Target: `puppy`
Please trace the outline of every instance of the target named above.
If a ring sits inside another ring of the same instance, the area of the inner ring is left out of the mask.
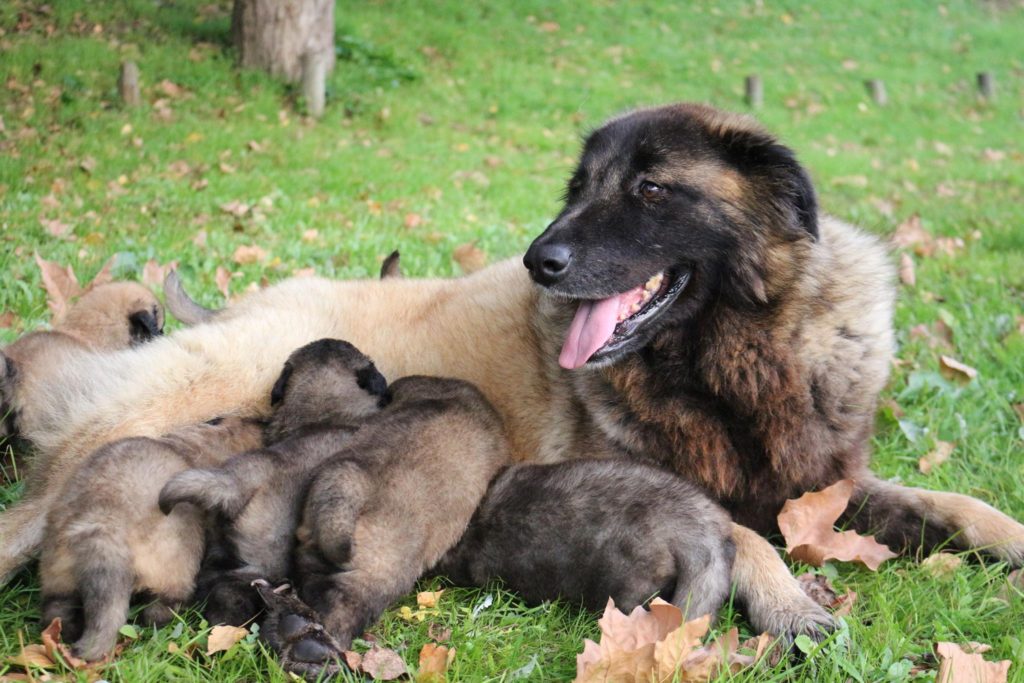
[[[66,640],[75,640],[74,652],[89,661],[103,657],[115,644],[119,628],[125,623],[131,596],[142,592],[156,599],[142,613],[148,623],[165,623],[179,606],[191,597],[203,552],[203,514],[191,506],[183,506],[167,517],[157,508],[157,497],[163,483],[174,474],[196,465],[221,463],[233,454],[259,446],[263,438],[260,423],[232,416],[214,421],[184,428],[159,438],[128,438],[106,445],[86,459],[66,483],[59,506],[50,511],[40,562],[43,623],[60,616]]]
[[[482,585],[496,577],[531,604],[562,597],[596,611],[602,609],[610,596],[626,613],[659,593],[693,618],[715,613],[728,597],[734,549],[729,515],[694,485],[666,470],[632,460],[573,460],[553,465],[523,465],[507,468],[495,478],[462,539],[433,570],[460,585]]]
[[[331,663],[386,607],[401,596],[458,541],[485,492],[489,481],[510,458],[501,418],[479,390],[465,381],[410,375],[391,384],[392,401],[388,408],[361,428],[343,450],[319,466],[312,477],[297,537],[294,574],[301,599],[322,617],[323,632],[302,612],[282,614],[273,602],[262,633],[295,672],[311,677],[336,670]]]
[[[370,360],[350,344],[340,340],[322,339],[292,352],[271,392],[272,417],[266,431],[267,448],[233,457],[221,467],[183,471],[169,480],[159,494],[159,506],[167,514],[176,513],[178,503],[188,502],[217,515],[220,522],[212,526],[209,547],[198,581],[197,597],[206,600],[205,616],[212,623],[242,624],[259,612],[258,597],[249,584],[258,577],[280,581],[288,575],[295,530],[309,477],[318,464],[340,451],[364,421],[381,410],[388,400],[387,383]]]
[[[85,293],[50,330],[28,333],[0,351],[0,437],[16,436],[19,415],[24,408],[22,396],[32,393],[39,382],[65,364],[76,354],[89,351],[102,352],[126,348],[162,335],[164,316],[162,307],[149,289],[135,282],[116,282],[98,286]]]

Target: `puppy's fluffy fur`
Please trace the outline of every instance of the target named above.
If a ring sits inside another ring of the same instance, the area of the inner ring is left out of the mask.
[[[267,447],[235,456],[221,467],[189,469],[171,478],[160,493],[159,506],[169,515],[183,508],[178,503],[191,503],[217,515],[217,522],[211,529],[210,546],[198,580],[197,597],[206,601],[205,615],[211,623],[243,624],[257,614],[259,601],[250,583],[258,578],[280,581],[288,577],[295,532],[311,472],[322,462],[342,449],[365,419],[379,412],[388,399],[387,384],[370,360],[349,343],[325,338],[300,348],[290,355],[270,395],[274,413],[266,431]]]
[[[203,515],[192,506],[183,506],[167,517],[157,508],[157,497],[163,483],[173,475],[194,466],[222,462],[232,454],[258,446],[262,439],[262,427],[252,420],[228,417],[216,421],[188,427],[159,438],[128,438],[105,446],[84,461],[64,486],[61,505],[50,511],[40,564],[44,624],[60,616],[66,640],[77,640],[73,647],[78,655],[90,660],[101,658],[114,646],[119,628],[125,622],[131,595],[142,593],[154,600],[144,611],[146,622],[163,623],[171,618],[171,612],[191,597],[203,550]]]
[[[728,596],[734,548],[728,514],[694,485],[665,470],[638,462],[615,459],[601,461],[581,460],[551,465],[522,465],[510,467],[496,477],[458,545],[450,551],[434,570],[460,584],[481,585],[497,577],[532,604],[563,597],[595,611],[604,607],[609,597],[626,613],[658,593],[680,608],[691,618],[715,613]]]

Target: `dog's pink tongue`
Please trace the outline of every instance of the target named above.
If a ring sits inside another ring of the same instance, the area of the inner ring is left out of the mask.
[[[575,369],[584,365],[590,357],[608,341],[616,326],[620,303],[620,296],[614,296],[602,300],[581,302],[567,333],[559,358],[559,364],[566,369]]]

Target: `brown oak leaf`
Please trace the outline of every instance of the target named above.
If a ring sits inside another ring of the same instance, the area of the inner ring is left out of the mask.
[[[951,455],[956,445],[955,443],[936,440],[933,450],[928,453],[919,459],[918,463],[919,471],[924,474],[929,474],[933,468],[945,462]]]
[[[442,683],[446,680],[446,673],[454,659],[456,652],[455,648],[450,648],[432,643],[427,643],[422,648],[419,654],[419,666],[417,674],[417,682]]]
[[[949,356],[941,355],[939,360],[941,373],[948,377],[965,383],[969,382],[977,377],[978,371],[974,368],[961,362],[958,360]]]
[[[982,654],[990,649],[990,646],[972,642],[964,645],[948,642],[938,642],[934,647],[940,663],[935,683],[1006,683],[1011,660],[995,662],[985,660]]]
[[[468,274],[482,269],[487,263],[487,254],[477,247],[474,242],[470,242],[457,246],[453,251],[453,258],[464,273]]]
[[[873,536],[862,536],[853,531],[836,532],[833,525],[846,508],[854,487],[854,480],[844,479],[820,491],[806,493],[798,499],[787,501],[778,516],[778,524],[787,544],[786,551],[792,558],[814,566],[820,566],[828,559],[860,562],[873,571],[884,561],[898,556],[886,546],[876,541]]]
[[[212,628],[207,641],[206,655],[210,655],[215,653],[229,650],[249,633],[246,628],[227,625],[217,625]]]
[[[375,645],[363,655],[360,666],[362,671],[375,679],[386,680],[394,680],[407,674],[407,669],[405,663],[395,651]]]

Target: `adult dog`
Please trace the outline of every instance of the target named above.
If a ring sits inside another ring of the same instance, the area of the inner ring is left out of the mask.
[[[875,478],[867,468],[868,442],[878,393],[886,379],[891,350],[892,274],[884,251],[874,239],[843,223],[819,215],[812,184],[792,153],[751,120],[693,104],[640,110],[612,120],[589,137],[567,192],[565,208],[524,257],[537,288],[519,262],[507,261],[463,279],[335,282],[318,279],[290,280],[252,295],[200,325],[138,349],[75,361],[34,394],[34,418],[21,431],[43,451],[71,459],[117,437],[158,434],[231,411],[264,416],[276,372],[292,350],[322,336],[346,339],[370,354],[385,376],[421,374],[459,377],[477,384],[502,415],[517,459],[537,461],[622,454],[663,463],[701,485],[730,509],[737,520],[759,531],[771,530],[783,500],[850,476],[858,482],[850,516],[855,527],[880,533],[882,541],[904,549],[949,540],[955,547],[978,547],[1017,565],[1024,559],[1024,526],[972,497],[892,486]],[[734,581],[755,627],[778,633],[815,632],[832,619],[806,598],[770,545],[748,528],[737,524]],[[0,516],[0,575],[7,576],[38,549],[43,513],[54,501],[50,487]]]

